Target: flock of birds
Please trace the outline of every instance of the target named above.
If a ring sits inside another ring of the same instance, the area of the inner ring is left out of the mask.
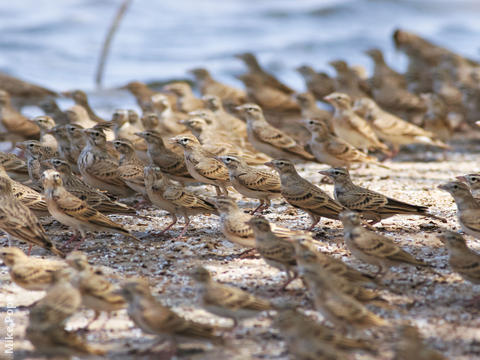
[[[116,110],[110,122],[99,117],[88,104],[87,96],[81,91],[62,93],[77,103],[64,112],[56,105],[53,92],[5,75],[0,75],[0,136],[20,148],[25,160],[11,152],[0,153],[0,228],[8,235],[9,247],[0,248],[0,255],[14,283],[28,290],[47,291],[44,297],[29,308],[29,321],[25,335],[39,354],[61,356],[106,354],[106,349],[90,345],[78,332],[65,329],[68,319],[84,307],[95,311],[94,322],[100,314],[125,309],[135,325],[147,334],[158,335],[164,351],[175,355],[177,342],[184,339],[209,341],[217,346],[226,346],[228,328],[185,319],[153,296],[146,279],[132,278],[118,284],[89,263],[86,253],[78,251],[89,231],[121,234],[128,241],[144,241],[106,215],[140,216],[130,199],[140,196],[144,199],[136,207],[152,204],[170,215],[172,222],[157,236],[160,240],[183,217],[184,225],[175,238],[185,237],[191,216],[212,214],[219,215],[219,226],[226,239],[247,250],[242,256],[260,256],[269,265],[286,273],[286,280],[277,291],[284,291],[290,283],[299,277],[326,323],[311,319],[299,308],[260,298],[242,289],[215,281],[201,264],[188,271],[200,290],[203,308],[216,315],[232,319],[234,327],[244,319],[266,310],[285,341],[291,359],[348,359],[356,353],[376,354],[377,348],[366,330],[393,328],[400,338],[395,345],[395,359],[443,359],[447,358],[424,344],[417,328],[404,322],[397,327],[377,314],[369,306],[391,307],[378,291],[386,287],[382,280],[391,267],[405,264],[429,268],[428,264],[407,252],[390,239],[376,231],[373,225],[393,215],[418,215],[445,222],[426,207],[403,202],[355,184],[349,173],[350,166],[386,166],[403,145],[420,144],[448,151],[451,134],[474,125],[480,114],[478,107],[480,64],[433,44],[409,32],[399,30],[393,35],[396,46],[410,58],[406,75],[397,73],[386,64],[378,48],[367,52],[375,64],[373,76],[366,78],[362,70],[341,61],[330,62],[338,74],[332,78],[305,65],[297,69],[304,78],[309,92],[298,93],[262,69],[252,53],[239,54],[249,71],[238,77],[245,85],[245,92],[214,80],[206,69],[191,70],[202,97],[198,99],[187,82],[170,83],[157,93],[138,81],[125,86],[134,96],[143,112],[142,117],[132,110]],[[438,186],[452,195],[458,207],[458,220],[465,234],[480,239],[480,174],[470,174]],[[318,243],[311,232],[322,218],[338,220],[343,223],[345,244],[352,256],[379,269],[375,274],[366,274],[319,250]],[[473,284],[480,284],[480,255],[469,249],[463,235],[443,228],[438,236],[448,249],[451,269]],[[268,222],[260,213],[269,208],[277,197],[312,217],[307,231],[293,230]],[[332,167],[320,172],[335,185],[333,197],[297,173],[295,164],[314,161]],[[72,237],[60,247],[50,239],[38,218],[49,216],[73,231]],[[260,201],[257,208],[247,213],[231,195],[235,193]],[[18,110],[25,105],[40,105],[47,115],[26,119]],[[33,245],[43,247],[59,257],[55,259],[29,256]],[[198,184],[214,186],[217,196],[191,189]],[[10,243],[17,240],[29,243],[28,255]],[[318,107],[317,101],[328,103],[333,111]]]

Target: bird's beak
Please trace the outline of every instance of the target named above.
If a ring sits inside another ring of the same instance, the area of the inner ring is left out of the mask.
[[[317,173],[327,176],[331,177],[330,176],[330,172],[329,174],[328,170],[322,170]]]
[[[269,162],[265,162],[264,165],[271,168],[274,168],[274,164],[270,161]]]
[[[331,95],[328,95],[323,98],[323,99],[328,102],[330,103],[332,99],[333,98],[329,96]]]
[[[25,145],[21,143],[17,143],[16,146],[18,148],[22,150],[25,150],[26,148],[26,146]]]
[[[456,176],[456,179],[462,182],[465,182],[466,184],[467,180],[465,176]]]
[[[437,188],[443,190],[447,190],[447,188],[446,184],[440,184],[442,185],[438,185]]]

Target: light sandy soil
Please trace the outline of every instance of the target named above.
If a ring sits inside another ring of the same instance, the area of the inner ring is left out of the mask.
[[[309,313],[318,317],[300,281],[294,282],[286,292],[276,293],[284,280],[284,275],[267,265],[260,259],[240,259],[238,255],[243,251],[225,240],[218,229],[218,220],[216,216],[194,218],[185,238],[177,241],[172,240],[181,229],[179,224],[164,236],[155,235],[170,221],[165,212],[151,207],[140,212],[151,217],[151,221],[129,217],[111,217],[123,223],[138,235],[150,233],[139,243],[130,243],[122,237],[100,234],[87,240],[80,249],[88,253],[91,263],[99,266],[119,279],[134,276],[145,276],[150,279],[153,292],[162,302],[189,318],[220,325],[229,326],[230,320],[214,316],[200,309],[195,289],[187,274],[187,270],[199,262],[211,270],[215,279],[238,286],[255,294],[278,302],[285,301],[295,302]],[[441,276],[435,275],[427,270],[413,267],[396,267],[382,294],[393,306],[392,310],[370,308],[396,325],[407,319],[419,327],[427,343],[452,359],[467,359],[480,358],[480,325],[479,308],[468,304],[468,300],[474,297],[478,290],[448,269],[447,252],[435,234],[442,222],[422,217],[410,216],[395,216],[376,225],[377,230],[392,237],[408,251],[432,265]],[[459,229],[455,214],[455,206],[450,195],[437,189],[437,185],[458,175],[479,170],[480,141],[473,136],[467,140],[463,134],[453,142],[454,150],[446,155],[425,148],[407,149],[392,162],[386,162],[391,171],[373,166],[352,170],[352,179],[357,183],[404,201],[430,206],[433,213],[448,219],[448,229]],[[255,318],[245,321],[233,331],[225,334],[228,345],[224,347],[201,344],[187,344],[181,347],[178,357],[184,359],[288,359],[283,341],[277,331],[271,327],[268,313]],[[88,341],[94,344],[105,344],[111,349],[107,358],[125,359],[134,358],[162,358],[157,354],[137,354],[135,349],[147,347],[155,338],[144,334],[130,322],[125,311],[119,311],[101,328],[105,315],[92,325],[93,330],[87,334]],[[43,292],[28,292],[11,283],[6,269],[3,265],[0,269],[0,335],[3,340],[5,328],[3,323],[8,303],[15,305],[13,315],[15,323],[14,341],[16,358],[33,357],[32,346],[23,336],[28,319],[28,306],[43,296]],[[321,243],[322,250],[339,258],[363,271],[371,273],[375,270],[353,258],[344,246],[341,222],[323,219],[316,231],[316,237]],[[278,199],[265,215],[269,220],[294,229],[306,229],[310,219],[304,212],[295,210]],[[367,333],[380,347],[379,359],[391,359],[394,334],[372,331]],[[70,231],[45,218],[46,227],[55,242],[61,245],[70,235]],[[327,167],[317,164],[298,166],[301,175],[318,185],[322,177],[317,171]],[[94,313],[84,309],[69,321],[69,329],[75,329],[84,326]],[[242,198],[240,204],[247,210],[256,205],[254,201]],[[480,251],[480,245],[471,237],[467,237],[469,245]],[[32,253],[36,256],[50,256],[37,247]],[[354,359],[371,359],[371,356],[356,354]],[[332,193],[332,185],[320,184],[323,189]],[[0,245],[7,246],[6,238],[2,238]]]

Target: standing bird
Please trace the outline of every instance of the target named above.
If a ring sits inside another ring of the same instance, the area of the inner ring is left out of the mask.
[[[227,187],[230,185],[228,170],[222,162],[216,159],[214,154],[204,149],[196,137],[192,135],[184,134],[171,139],[183,148],[186,167],[193,178],[203,183],[213,185],[218,195],[223,194],[228,195]]]
[[[158,166],[164,174],[172,179],[183,183],[196,181],[190,174],[186,166],[182,148],[175,144],[175,148],[173,149],[168,148],[164,142],[160,133],[152,130],[144,131],[145,132],[136,133],[136,135],[144,139],[147,144],[147,154],[151,164]],[[180,151],[175,151],[177,149]]]
[[[344,210],[344,206],[332,198],[321,189],[300,176],[291,161],[281,159],[279,160],[273,160],[264,164],[273,168],[279,173],[281,182],[281,194],[289,204],[306,212],[311,216],[312,223],[308,230],[311,231],[316,225],[322,217],[338,220],[339,213]]]
[[[118,139],[113,141],[114,148],[120,153],[120,161],[118,171],[119,176],[132,190],[145,196],[146,194],[144,176],[144,164],[136,155],[134,146],[129,140],[123,139]]]
[[[334,180],[334,193],[335,199],[345,207],[353,211],[361,213],[363,217],[369,220],[374,224],[384,219],[398,214],[405,215],[415,215],[424,216],[446,222],[446,220],[436,216],[427,212],[428,207],[410,204],[390,198],[382,194],[354,184],[351,179],[347,168],[333,168],[318,172],[329,177]]]
[[[480,174],[477,174],[473,173],[471,174],[467,174],[463,176],[456,176],[457,180],[464,182],[469,186],[472,195],[475,199],[476,201],[480,203]]]
[[[247,95],[244,91],[222,83],[214,79],[209,72],[209,71],[203,68],[196,68],[189,71],[195,78],[196,83],[202,95],[210,95],[217,96],[221,99],[223,103],[227,108],[232,109],[236,106],[240,105],[246,102],[247,98]]]
[[[46,99],[41,101],[38,105],[44,112],[47,115],[53,118],[56,124],[63,125],[67,124],[68,123],[68,119],[66,115],[60,108],[57,103],[54,99]]]
[[[435,137],[433,133],[429,132],[382,109],[371,98],[361,98],[356,100],[353,109],[365,119],[366,119],[378,137],[382,140],[392,145],[394,154],[398,153],[400,146],[412,144],[424,144],[439,147],[445,149],[450,147]]]
[[[214,205],[208,201],[198,196],[194,193],[189,191],[180,184],[175,183],[163,175],[159,167],[149,166],[144,169],[145,187],[148,197],[153,204],[169,212],[173,222],[161,232],[162,234],[177,222],[177,215],[181,215],[185,220],[185,224],[180,234],[177,238],[181,238],[185,233],[189,225],[190,221],[189,217],[198,214],[206,214],[217,213]]]
[[[321,118],[312,117],[304,120],[304,124],[311,133],[311,138],[309,142],[310,148],[317,161],[332,166],[337,166],[350,167],[351,164],[358,163],[370,163],[382,167],[387,167],[377,162],[375,158],[366,154],[335,135],[330,130],[327,123]]]
[[[235,55],[235,57],[243,61],[248,68],[250,74],[252,74],[258,77],[264,85],[265,85],[278,90],[285,94],[290,95],[296,92],[286,85],[281,82],[275,77],[263,69],[258,62],[254,54],[247,52],[239,54]]]
[[[331,120],[332,116],[332,112],[322,109],[317,106],[316,100],[310,92],[306,92],[304,93],[299,93],[295,95],[295,99],[301,108],[301,112],[303,120],[314,118],[320,119],[322,121],[326,124],[330,133],[334,132],[333,126]]]
[[[40,129],[35,123],[24,116],[12,106],[9,93],[3,90],[0,90],[0,134],[3,138],[3,141],[12,141],[12,148],[15,147],[16,142],[31,139],[38,139],[40,135]]]
[[[212,341],[217,343],[221,343],[222,339],[214,334],[216,327],[186,319],[177,314],[170,309],[164,306],[154,298],[146,282],[139,279],[132,279],[124,283],[120,292],[128,303],[127,311],[130,318],[141,330],[148,334],[160,336],[160,341],[169,340],[171,346],[176,350],[177,340],[190,339]]]
[[[89,103],[88,98],[85,92],[81,90],[75,90],[71,91],[63,92],[62,95],[72,99],[75,103],[76,104],[82,106],[86,111],[87,112],[90,119],[98,123],[106,122],[105,121],[105,120],[98,116],[91,107]]]
[[[280,270],[285,272],[287,276],[287,280],[280,289],[285,290],[288,285],[298,277],[296,266],[295,250],[293,244],[287,240],[279,237],[274,234],[268,221],[264,218],[260,216],[254,216],[247,222],[252,228],[255,238],[256,249],[267,264]]]
[[[85,129],[84,131],[87,136],[87,144],[81,153],[78,159],[77,164],[84,181],[94,187],[107,191],[115,196],[126,197],[132,196],[136,193],[130,188],[126,184],[121,178],[118,171],[118,161],[108,151],[105,133],[101,130],[93,129]]]
[[[248,166],[246,162],[239,157],[231,156],[227,155],[218,157],[225,165],[228,168],[230,181],[234,188],[242,195],[250,198],[259,199],[260,203],[257,208],[252,211],[252,214],[261,209],[268,209],[270,206],[270,199],[281,197],[281,183],[278,175],[271,172]]]
[[[43,291],[52,285],[54,272],[68,265],[63,261],[30,257],[26,255],[23,251],[15,247],[5,247],[0,249],[0,258],[8,269],[8,271],[12,281],[19,286],[27,290],[34,291]]]
[[[0,90],[10,93],[17,107],[21,107],[29,105],[38,105],[42,101],[56,97],[58,94],[52,90],[40,86],[20,79],[2,72],[0,75]]]
[[[11,242],[11,238],[16,238],[29,244],[28,256],[34,244],[40,246],[63,258],[64,254],[56,248],[47,235],[44,229],[36,216],[32,212],[32,211],[13,195],[11,183],[7,178],[0,177],[0,229],[6,232],[9,240],[9,247]]]
[[[40,143],[44,146],[50,147],[54,151],[56,151],[58,146],[57,142],[54,136],[49,132],[56,124],[52,117],[48,116],[37,116],[32,120],[36,123],[40,130]]]
[[[374,64],[374,72],[370,80],[373,84],[375,88],[376,87],[383,82],[391,83],[398,87],[407,89],[407,82],[405,77],[401,74],[394,70],[386,64],[383,54],[380,49],[373,48],[366,51],[365,54],[373,60]]]
[[[218,316],[229,318],[233,320],[233,327],[237,326],[240,320],[256,316],[259,312],[271,310],[275,307],[268,301],[257,297],[239,288],[219,283],[213,280],[208,270],[201,266],[197,266],[190,272],[190,276],[194,279],[198,286],[201,294],[202,306],[208,311]]]
[[[394,348],[395,352],[395,356],[393,360],[409,360],[413,359],[418,360],[448,360],[448,358],[437,351],[426,346],[419,331],[415,326],[409,325],[401,325],[399,331],[401,336],[400,340],[396,343]]]
[[[108,316],[112,312],[126,308],[126,303],[123,297],[115,292],[117,287],[101,275],[96,273],[94,268],[88,262],[87,256],[83,253],[78,251],[73,251],[66,258],[66,262],[78,272],[73,276],[72,283],[80,292],[82,296],[82,304],[88,308],[94,310],[95,314],[94,317],[85,328],[88,328],[92,323],[98,319],[102,311],[107,312]]]
[[[377,267],[377,273],[374,275],[384,274],[389,267],[406,264],[417,266],[429,266],[424,262],[417,259],[413,256],[405,251],[397,245],[389,238],[364,228],[361,223],[361,218],[358,213],[351,211],[346,211],[339,214],[344,227],[344,237],[346,246],[354,256],[360,260]]]
[[[103,192],[93,187],[86,183],[79,177],[74,174],[70,165],[64,160],[57,158],[48,159],[48,163],[61,175],[63,185],[67,191],[80,199],[85,201],[88,205],[94,208],[104,214],[113,214],[136,215],[136,211],[135,209],[117,201],[113,200]]]
[[[363,150],[379,150],[385,153],[389,152],[388,147],[380,141],[374,131],[366,120],[357,115],[353,110],[351,104],[351,99],[347,94],[335,92],[325,97],[326,100],[333,105],[335,109],[332,121],[335,133],[341,138],[357,148]]]
[[[185,82],[175,82],[164,86],[164,90],[165,90],[177,96],[177,103],[176,105],[179,111],[186,113],[203,108],[203,101],[195,96],[189,84]]]
[[[447,247],[449,254],[449,264],[452,270],[458,273],[466,280],[474,284],[480,284],[480,254],[472,250],[467,246],[466,241],[463,236],[455,232],[445,229],[444,228],[438,236],[438,237]]]
[[[248,141],[259,151],[264,153],[273,158],[286,158],[298,161],[315,160],[314,156],[308,152],[292,138],[285,133],[269,124],[264,118],[262,110],[258,105],[252,104],[246,104],[236,108],[243,115],[247,122]]]
[[[4,168],[10,178],[14,179],[12,180],[23,182],[28,181],[29,177],[28,172],[28,167],[25,161],[21,159],[16,155],[12,153],[0,152],[0,166]]]
[[[335,81],[328,74],[324,73],[318,73],[311,67],[306,65],[302,65],[296,69],[300,75],[304,78],[308,91],[314,95],[316,100],[323,101],[325,96],[334,92],[335,90]]]
[[[113,233],[118,233],[137,241],[139,240],[132,235],[121,225],[114,222],[94,208],[89,206],[86,202],[71,194],[64,188],[61,176],[57,171],[50,169],[45,171],[42,177],[48,209],[51,215],[59,222],[74,229],[75,233],[69,241],[70,242],[77,238],[79,233],[81,236],[81,242],[85,241],[86,231],[101,231]]]
[[[480,239],[480,203],[476,201],[466,184],[458,181],[455,181],[440,185],[437,187],[450,193],[454,199],[457,207],[457,218],[463,230],[467,234]]]

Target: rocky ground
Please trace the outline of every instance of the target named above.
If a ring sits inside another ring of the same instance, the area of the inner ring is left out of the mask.
[[[392,237],[408,251],[432,265],[437,273],[414,267],[395,267],[382,295],[393,305],[393,309],[371,309],[396,325],[407,319],[419,327],[428,344],[452,359],[469,359],[480,358],[480,308],[468,302],[477,294],[476,288],[448,269],[446,250],[435,235],[440,225],[459,230],[455,214],[455,206],[450,195],[437,189],[437,185],[461,174],[478,171],[480,140],[462,135],[453,142],[453,150],[445,154],[424,148],[406,149],[392,162],[386,161],[391,170],[371,166],[352,170],[352,177],[355,182],[404,201],[430,206],[432,213],[447,218],[448,224],[422,217],[410,216],[395,216],[376,225],[377,230]],[[80,248],[88,254],[91,263],[100,266],[118,280],[134,276],[144,276],[150,279],[153,293],[164,303],[185,316],[200,321],[228,326],[230,321],[210,314],[200,309],[195,289],[187,274],[189,268],[200,262],[210,270],[216,280],[238,286],[257,295],[280,302],[296,302],[311,315],[318,316],[300,281],[293,282],[288,290],[278,294],[278,290],[285,278],[283,274],[267,265],[260,259],[242,259],[238,256],[244,251],[228,242],[219,231],[217,216],[195,216],[184,240],[173,240],[180,230],[180,224],[163,236],[156,235],[170,221],[165,212],[148,206],[140,212],[152,219],[148,220],[129,217],[111,217],[123,223],[137,235],[146,235],[140,243],[131,243],[121,236],[100,234],[89,238]],[[232,332],[225,334],[227,345],[223,347],[206,344],[184,344],[177,356],[182,359],[288,359],[280,334],[272,326],[268,313],[244,322]],[[86,336],[90,343],[105,344],[110,350],[107,358],[125,359],[136,358],[162,358],[157,354],[139,354],[137,350],[147,347],[154,339],[134,326],[124,311],[119,311],[102,326],[106,318],[104,314]],[[3,322],[9,306],[13,305],[15,359],[34,357],[30,343],[23,338],[28,319],[28,306],[43,296],[43,292],[29,292],[11,283],[6,269],[3,265],[0,269],[0,338],[5,338]],[[320,241],[322,250],[339,258],[363,271],[371,273],[375,270],[353,258],[344,246],[341,222],[323,219],[316,229],[316,239]],[[309,223],[308,216],[277,199],[272,208],[264,213],[269,220],[294,229],[305,229]],[[367,335],[380,345],[379,359],[391,359],[394,334],[371,331]],[[46,229],[59,246],[70,236],[69,230],[45,218]],[[316,184],[320,183],[322,176],[317,172],[326,166],[315,164],[299,165],[300,174]],[[69,320],[69,329],[84,327],[94,313],[85,309]],[[256,205],[252,200],[240,199],[240,204],[247,210]],[[472,237],[468,237],[469,246],[480,251],[480,246]],[[31,253],[36,256],[51,256],[41,249],[35,248]],[[332,192],[332,185],[320,184],[327,192]],[[373,357],[359,354],[354,359],[371,359]],[[0,245],[8,246],[5,237],[0,240]]]

